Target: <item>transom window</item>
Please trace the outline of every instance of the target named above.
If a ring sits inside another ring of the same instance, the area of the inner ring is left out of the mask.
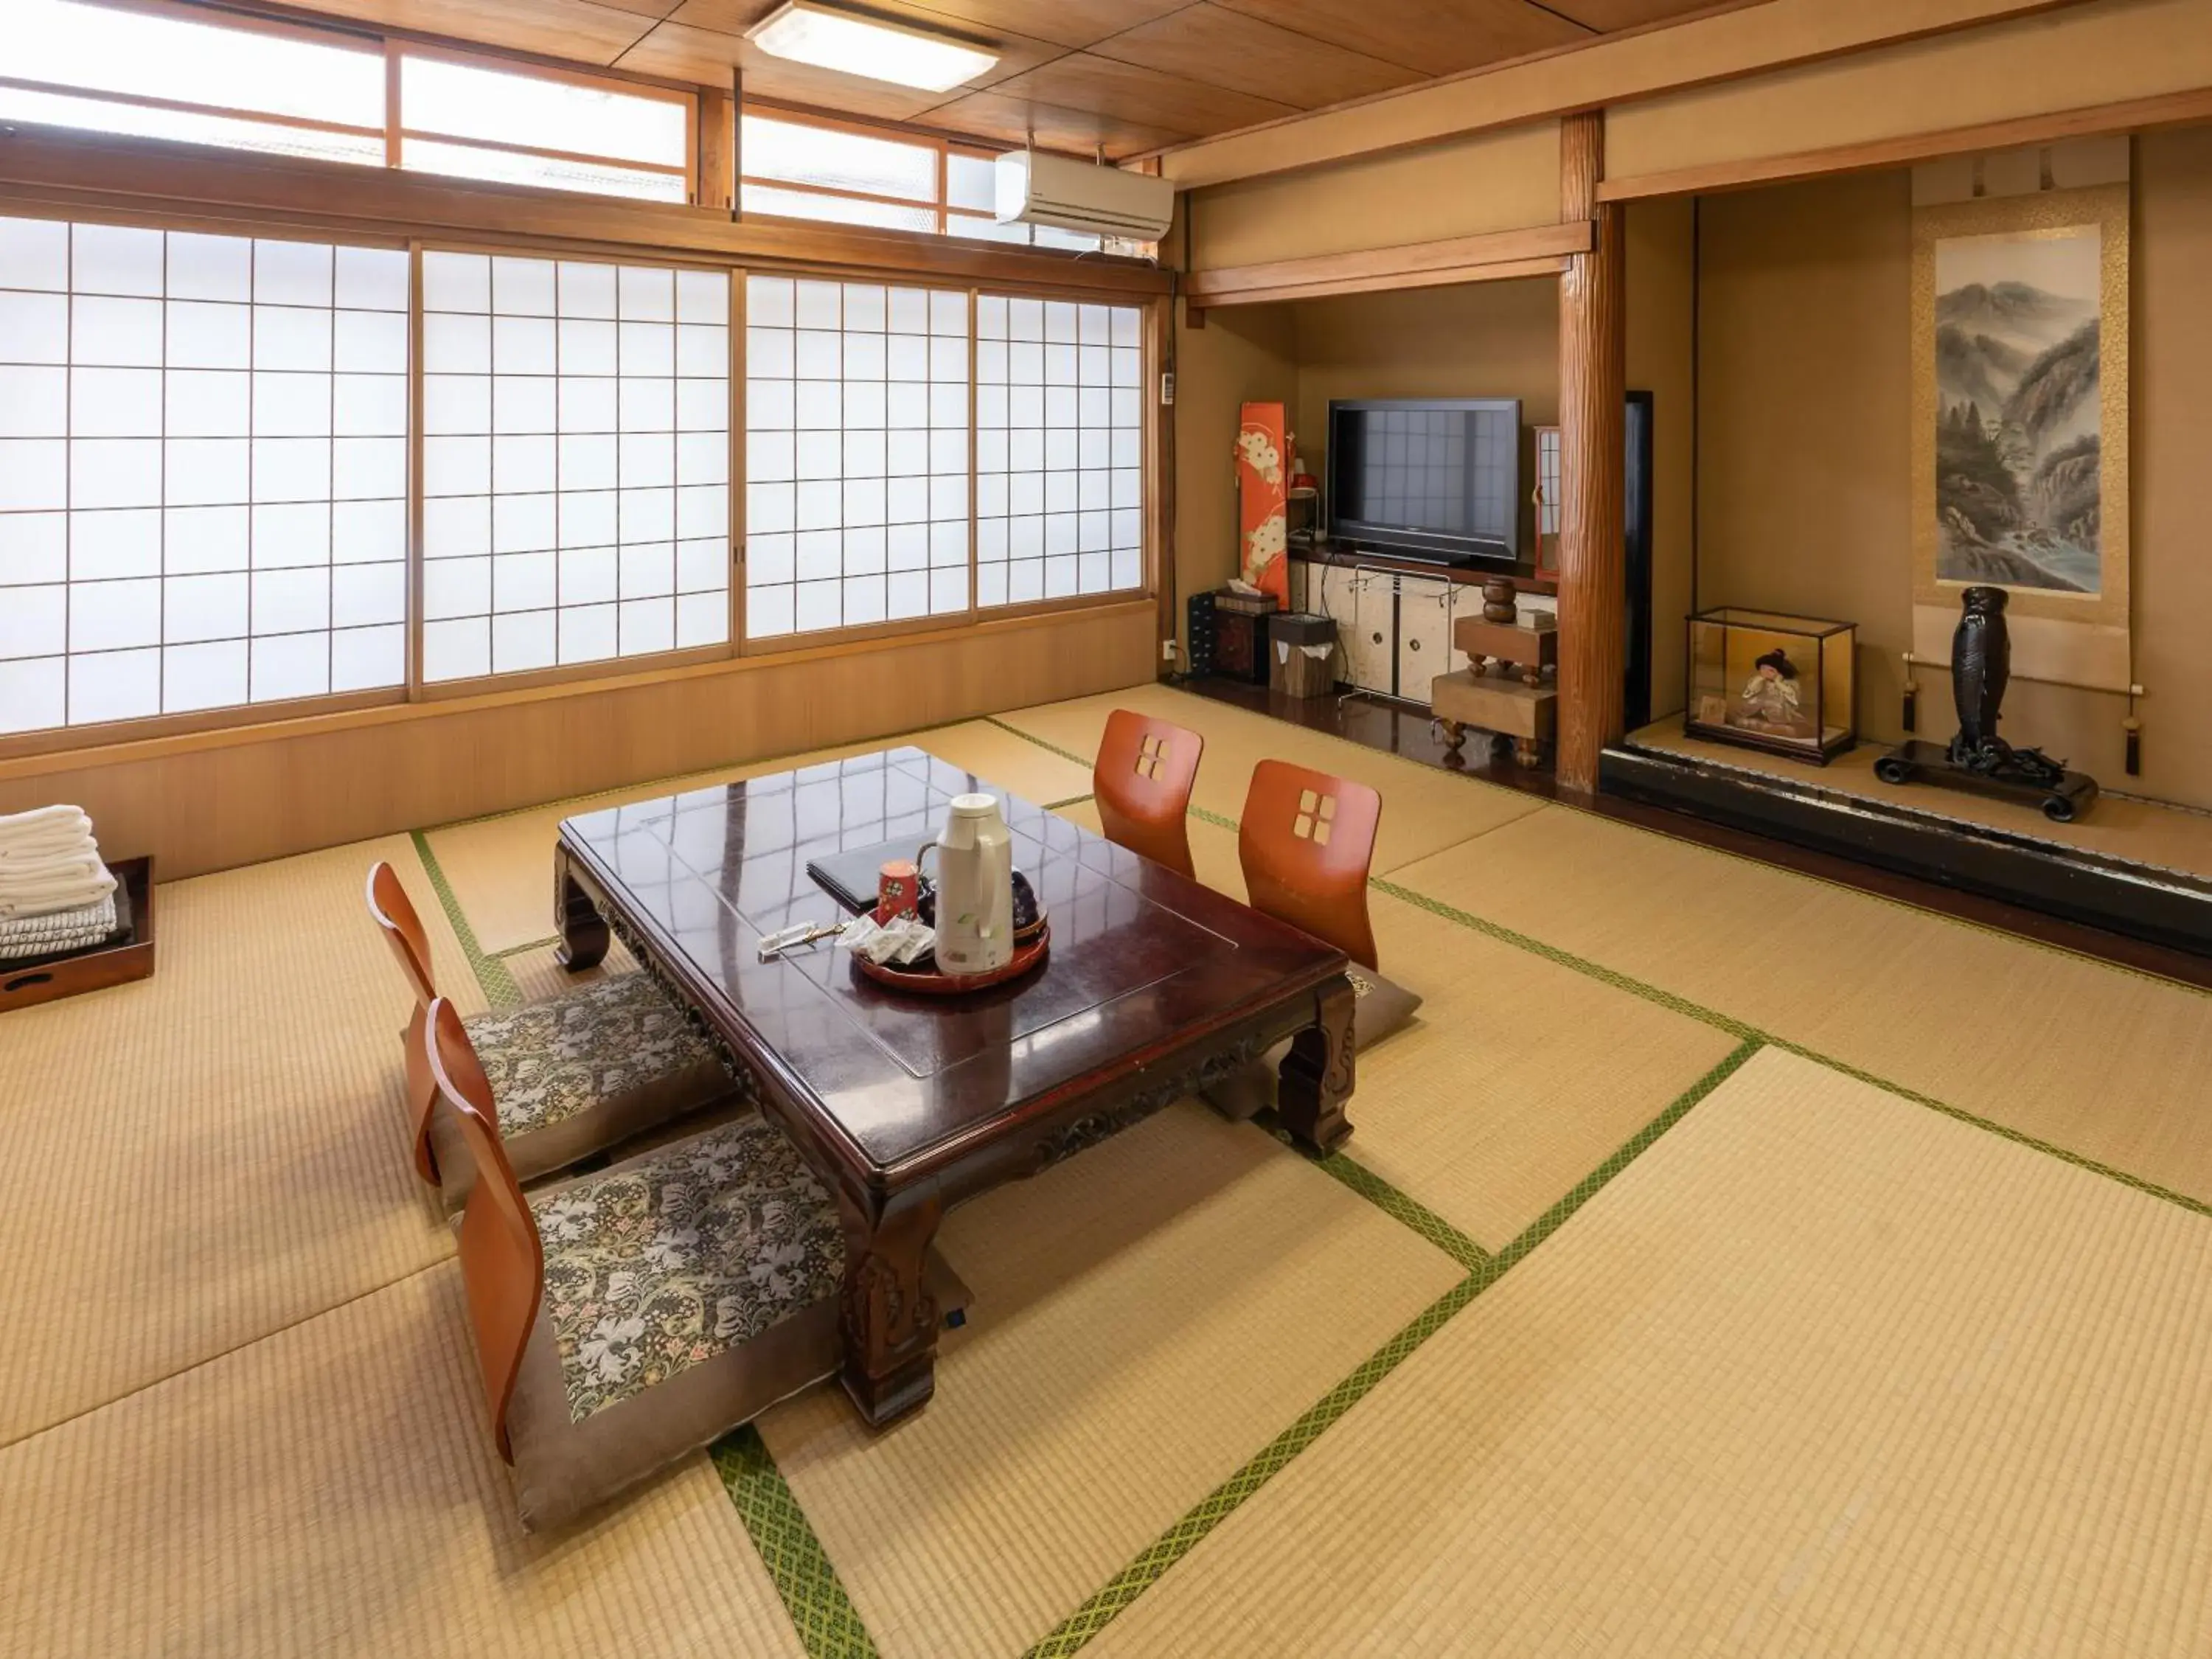
[[[994,154],[934,137],[866,131],[857,127],[786,114],[769,115],[747,112],[740,126],[741,205],[744,212],[963,236],[1078,252],[1099,250],[1100,238],[1046,228],[994,222]]]
[[[686,94],[573,74],[498,69],[419,48],[251,19],[200,21],[74,0],[9,0],[0,24],[0,118],[564,190],[681,203],[690,198],[693,98]],[[398,100],[388,102],[389,61],[398,68]]]

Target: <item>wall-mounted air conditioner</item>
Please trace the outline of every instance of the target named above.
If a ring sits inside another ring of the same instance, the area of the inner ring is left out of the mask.
[[[999,223],[1022,222],[1143,241],[1157,240],[1169,228],[1175,189],[1169,181],[1156,177],[1030,151],[1001,154],[995,163],[995,216]]]

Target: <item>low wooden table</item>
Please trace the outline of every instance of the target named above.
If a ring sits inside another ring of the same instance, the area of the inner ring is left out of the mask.
[[[1341,952],[1000,790],[1020,869],[1032,882],[1052,923],[1051,954],[1037,972],[1004,988],[947,1003],[879,988],[855,973],[848,953],[823,943],[763,963],[757,950],[764,933],[843,914],[805,872],[809,860],[899,838],[933,839],[951,795],[992,787],[917,749],[902,748],[583,815],[562,823],[556,855],[556,918],[572,971],[598,963],[614,934],[677,997],[836,1196],[846,1237],[843,1386],[868,1422],[879,1427],[921,1406],[932,1395],[939,1310],[923,1283],[923,1261],[944,1213],[960,1200],[1057,1164],[1294,1037],[1280,1073],[1280,1115],[1296,1141],[1316,1155],[1344,1141],[1354,1079],[1353,991]]]

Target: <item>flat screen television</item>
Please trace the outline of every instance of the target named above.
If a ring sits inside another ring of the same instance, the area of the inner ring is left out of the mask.
[[[1332,399],[1328,410],[1327,500],[1329,538],[1379,551],[1445,564],[1512,567],[1522,560],[1522,404],[1516,399]]]

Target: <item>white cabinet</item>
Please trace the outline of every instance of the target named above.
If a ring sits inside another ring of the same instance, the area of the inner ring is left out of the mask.
[[[1396,579],[1398,596],[1395,696],[1403,700],[1426,705],[1431,700],[1431,682],[1437,673],[1448,671],[1451,647],[1452,601],[1460,584],[1401,574]]]
[[[1349,628],[1339,626],[1346,659],[1346,678],[1357,689],[1387,696],[1393,695],[1396,662],[1395,577],[1386,570],[1362,569],[1355,572],[1353,621]]]
[[[1376,568],[1300,560],[1291,565],[1292,608],[1326,617],[1336,623],[1340,651],[1337,672],[1340,681],[1359,690],[1423,706],[1431,702],[1431,682],[1438,674],[1467,670],[1469,659],[1454,643],[1455,623],[1462,616],[1480,616],[1482,602],[1480,584]],[[1525,593],[1521,600],[1524,612],[1549,609],[1555,602]]]

